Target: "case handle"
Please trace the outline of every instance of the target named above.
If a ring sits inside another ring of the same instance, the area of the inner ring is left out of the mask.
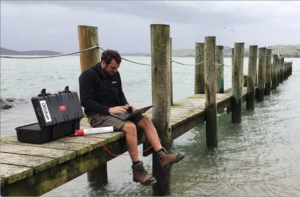
[[[51,93],[46,93],[46,89],[45,88],[41,90],[40,94],[38,94],[38,97],[44,97],[44,98],[47,102],[46,96],[48,99],[48,103],[50,103],[50,100],[49,95],[51,95]]]
[[[69,86],[66,86],[63,92],[63,93],[67,93],[70,100],[74,99],[73,98],[73,95],[71,91],[69,90]]]

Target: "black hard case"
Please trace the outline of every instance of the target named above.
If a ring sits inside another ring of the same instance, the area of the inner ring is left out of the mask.
[[[56,139],[62,138],[74,134],[76,129],[79,129],[79,121],[70,121],[72,122],[64,123],[60,124],[56,126],[51,126],[43,128],[40,127],[38,123],[31,124],[23,126],[21,126],[16,128],[18,141],[26,143],[41,144],[52,141]]]
[[[31,100],[33,105],[38,122],[41,128],[44,128],[50,126],[55,126],[59,124],[68,122],[74,120],[82,119],[84,116],[83,111],[80,104],[79,98],[77,92],[69,91],[68,86],[67,86],[64,91],[56,94],[47,94],[44,88],[41,93],[37,97],[33,97]]]
[[[76,130],[80,128],[80,121],[84,116],[79,100],[77,93],[69,91],[68,86],[67,86],[64,91],[57,94],[52,94],[46,93],[46,90],[44,88],[41,92],[37,97],[32,97],[32,102],[38,121],[38,123],[31,124],[22,126],[16,128],[18,141],[26,143],[42,144],[60,138],[74,134]],[[46,122],[45,119],[44,114],[41,107],[40,101],[46,105],[48,110],[48,114],[52,121]]]

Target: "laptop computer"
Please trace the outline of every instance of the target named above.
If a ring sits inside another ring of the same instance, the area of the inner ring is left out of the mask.
[[[138,109],[136,109],[133,113],[131,109],[129,111],[128,109],[126,113],[118,114],[111,114],[111,115],[116,117],[122,120],[130,120],[130,119],[142,114],[149,110],[149,109],[153,107],[153,105],[145,107]]]

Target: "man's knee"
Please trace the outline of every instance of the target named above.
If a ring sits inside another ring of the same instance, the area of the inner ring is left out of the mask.
[[[153,120],[148,117],[146,115],[145,118],[144,116],[138,124],[139,127],[143,128],[151,126],[151,127],[154,126],[152,121]]]
[[[135,124],[129,121],[125,123],[124,126],[120,129],[123,131],[127,134],[132,134],[136,135],[137,129]]]

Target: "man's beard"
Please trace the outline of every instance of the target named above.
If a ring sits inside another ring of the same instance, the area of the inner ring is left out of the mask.
[[[110,75],[110,76],[115,74],[117,74],[113,72],[109,73],[107,70],[107,66],[102,69],[102,70],[105,76],[106,75]]]

